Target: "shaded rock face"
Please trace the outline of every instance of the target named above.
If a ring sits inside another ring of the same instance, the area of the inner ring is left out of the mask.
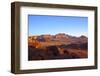
[[[46,49],[37,49],[33,47],[30,47],[30,45],[28,51],[29,49],[29,54],[28,52],[29,56],[28,54],[29,58],[28,56],[29,60],[41,60],[54,59],[58,56],[59,56],[59,52],[56,46],[51,46]]]
[[[68,48],[75,49],[79,49],[83,50],[88,49],[88,43],[85,43],[81,44],[75,44],[63,45],[62,45],[58,47],[64,48]]]
[[[54,46],[46,47],[46,49],[39,49],[38,47],[38,49],[34,47],[30,46],[28,48],[29,53],[28,54],[28,60],[47,60],[60,59],[70,59],[83,58],[87,58],[87,53],[86,46],[83,51],[80,49],[84,49],[79,46],[75,46],[77,45],[73,44],[71,45],[66,46],[66,49],[65,46],[62,45],[61,49],[62,47],[63,49],[64,50],[59,50],[58,47],[59,46]],[[64,53],[62,55],[60,52],[61,51]],[[81,48],[79,49],[77,51],[77,48]],[[84,54],[85,52],[85,56]]]
[[[59,56],[59,52],[57,47],[55,46],[49,46],[51,47],[47,47],[47,51],[52,53],[50,54],[53,56]]]

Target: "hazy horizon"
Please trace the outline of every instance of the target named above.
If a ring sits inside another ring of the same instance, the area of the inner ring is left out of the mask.
[[[77,36],[69,34],[63,33],[58,33],[56,34],[46,34],[34,35],[28,35],[31,36],[36,36],[47,35],[54,35],[61,34],[65,34],[70,36],[77,37],[83,36],[88,37],[88,36],[83,35]]]
[[[83,35],[87,37],[88,37],[88,19],[87,17],[83,17],[69,16],[54,16],[40,15],[29,15],[28,18],[28,22],[29,20],[28,24],[29,30],[28,36],[43,35],[47,34],[54,35],[60,33],[64,33],[72,36],[76,36],[78,37]]]

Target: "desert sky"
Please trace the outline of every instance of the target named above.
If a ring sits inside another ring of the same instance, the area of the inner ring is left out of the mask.
[[[29,32],[28,35],[30,36],[35,35],[50,34],[54,35],[58,33],[64,33],[75,36],[79,36],[83,35],[88,36],[88,17],[71,16],[57,16],[43,15],[28,15],[28,26],[29,30],[28,28]]]

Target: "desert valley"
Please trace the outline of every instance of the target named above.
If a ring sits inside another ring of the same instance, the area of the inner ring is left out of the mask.
[[[88,39],[87,37],[82,35],[83,36],[78,37],[69,35],[64,33],[59,33],[54,35],[48,34],[36,36],[29,36],[28,39],[28,60],[46,60],[61,59],[74,59],[83,58],[87,58],[88,56]]]

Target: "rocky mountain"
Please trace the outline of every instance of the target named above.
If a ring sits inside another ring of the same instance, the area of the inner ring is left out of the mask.
[[[59,59],[70,59],[83,58],[87,58],[88,56],[88,39],[87,37],[82,35],[83,36],[78,37],[69,35],[64,33],[59,33],[55,35],[45,34],[46,35],[33,36],[29,36],[28,39],[28,60],[44,60]]]
[[[56,42],[56,46],[58,43],[58,45],[67,44],[65,45],[70,44],[78,44],[87,43],[88,42],[88,38],[87,37],[82,35],[83,36],[78,37],[69,35],[64,33],[59,33],[55,35],[46,34],[46,35],[35,36],[31,36],[30,35],[29,40],[33,41],[31,40],[35,40],[39,42],[44,44],[47,43],[49,43],[46,45],[52,44],[53,45],[54,43],[54,46]]]

